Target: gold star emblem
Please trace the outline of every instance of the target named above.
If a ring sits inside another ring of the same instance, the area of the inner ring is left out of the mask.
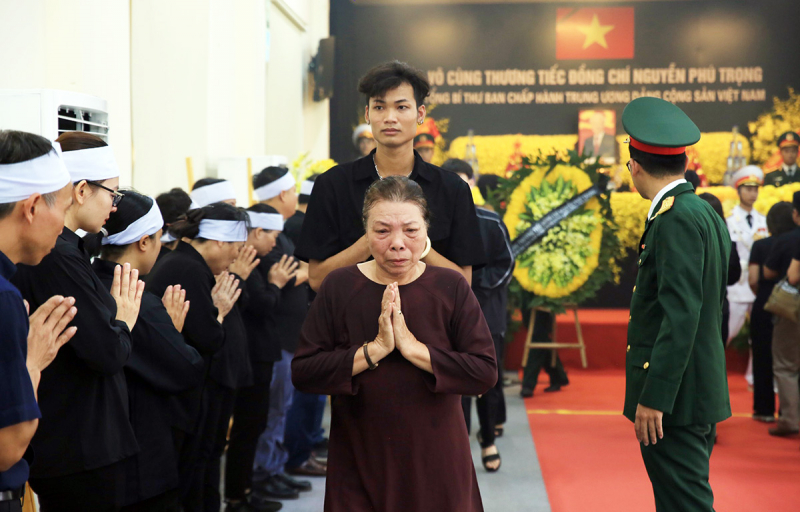
[[[583,50],[596,43],[603,48],[607,49],[608,47],[605,37],[607,33],[614,29],[614,25],[600,25],[600,23],[597,15],[595,14],[590,25],[576,28],[586,36],[583,46]]]

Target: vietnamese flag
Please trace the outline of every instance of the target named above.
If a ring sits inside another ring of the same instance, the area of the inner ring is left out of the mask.
[[[607,8],[558,8],[556,24],[556,60],[590,59],[632,59],[634,55],[634,7],[611,7]]]

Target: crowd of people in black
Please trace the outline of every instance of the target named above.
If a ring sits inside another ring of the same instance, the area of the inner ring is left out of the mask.
[[[188,193],[176,187],[153,198],[119,186],[119,174],[110,145],[87,132],[64,133],[54,142],[30,133],[0,130],[0,271],[0,331],[0,510],[19,510],[27,481],[37,496],[41,511],[220,511],[279,510],[283,501],[313,488],[310,478],[328,475],[328,441],[322,426],[328,395],[333,394],[331,446],[341,446],[343,400],[334,392],[320,393],[329,377],[308,361],[311,328],[303,325],[326,276],[345,267],[395,289],[396,312],[410,282],[419,278],[421,288],[440,281],[474,289],[453,305],[447,294],[452,284],[442,284],[442,314],[454,315],[453,307],[480,307],[484,314],[454,317],[452,322],[471,322],[460,334],[446,325],[441,339],[412,344],[414,334],[425,341],[410,313],[395,350],[425,349],[399,362],[391,352],[382,370],[413,363],[411,375],[428,371],[439,384],[428,389],[433,407],[446,407],[436,396],[472,394],[477,395],[483,463],[488,472],[498,471],[501,461],[494,437],[502,433],[505,411],[500,363],[506,326],[506,290],[514,264],[506,229],[496,213],[474,206],[470,189],[475,183],[471,165],[454,159],[438,169],[414,152],[415,129],[424,118],[429,87],[422,73],[396,61],[373,69],[358,85],[366,100],[365,116],[376,148],[359,159],[298,183],[287,167],[269,167],[254,175],[252,186],[258,202],[245,209],[238,206],[231,182],[214,178],[199,179]],[[412,231],[406,224],[369,230],[364,197],[384,183],[370,207],[381,201],[402,209],[410,200],[426,220]],[[347,339],[361,348],[351,361],[370,361],[365,374],[347,374],[355,387],[382,373],[368,358],[385,339],[374,333],[365,339]],[[468,398],[464,398],[467,422],[436,433],[468,455]],[[399,510],[423,491],[402,496],[382,489],[386,510]],[[355,265],[372,259],[404,274],[372,274]],[[386,463],[407,450],[408,438],[383,449]],[[481,507],[477,485],[465,498],[476,511]],[[403,405],[390,401],[385,405],[403,415]],[[471,462],[463,476],[475,481]],[[369,484],[355,490],[362,498]],[[332,465],[343,455],[331,453]]]

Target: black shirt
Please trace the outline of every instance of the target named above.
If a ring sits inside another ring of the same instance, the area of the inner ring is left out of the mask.
[[[507,287],[512,277],[515,261],[510,245],[509,234],[499,215],[489,210],[477,208],[477,215],[484,251],[487,256],[487,264],[473,273],[472,288],[478,300],[492,335],[504,335],[507,327]]]
[[[163,295],[168,286],[179,284],[186,290],[186,299],[191,302],[182,333],[187,344],[195,348],[204,359],[207,371],[211,358],[225,345],[226,335],[223,326],[217,321],[218,311],[213,302],[211,291],[216,282],[213,273],[201,255],[189,244],[181,241],[175,250],[164,256],[158,261],[148,276],[146,289],[158,297]],[[200,409],[202,393],[202,386],[198,386],[182,394],[172,409],[172,425],[186,432],[193,432]]]
[[[769,298],[776,281],[764,278],[764,266],[775,242],[776,237],[772,236],[767,238],[755,241],[751,248],[749,264],[756,264],[759,266],[758,289],[753,306],[753,310],[762,309]]]
[[[271,344],[277,341],[282,350],[292,353],[297,349],[300,331],[307,315],[308,307],[309,287],[307,282],[295,287],[296,281],[293,277],[281,290],[281,298],[276,307],[266,313],[266,329],[265,334]],[[262,277],[266,278],[264,271],[268,272],[271,265],[279,261],[283,255],[293,256],[295,250],[294,243],[282,232],[277,238],[276,246],[262,261],[260,268],[262,272]]]
[[[296,255],[301,260],[324,260],[341,252],[354,244],[365,232],[362,220],[362,211],[365,194],[369,186],[379,179],[373,160],[374,150],[370,155],[352,162],[334,167],[317,178],[310,198]],[[435,251],[459,266],[482,266],[486,261],[480,237],[477,218],[469,186],[455,173],[448,172],[423,161],[415,150],[415,163],[410,178],[418,183],[424,191],[432,217],[432,224],[428,233]]]
[[[129,419],[127,383],[123,369],[131,354],[132,344],[130,331],[125,323],[116,320],[116,305],[107,285],[101,282],[91,267],[89,258],[83,249],[83,240],[65,227],[53,250],[35,267],[21,265],[12,280],[28,302],[32,312],[54,295],[74,296],[77,313],[72,324],[78,328],[73,338],[59,350],[57,357],[42,373],[39,389],[39,404],[43,418],[31,443],[36,453],[36,459],[31,469],[32,479],[68,475],[113,464],[136,453],[138,446]]]
[[[296,247],[300,242],[301,232],[305,217],[305,212],[297,210],[294,215],[285,221],[283,232],[292,242]]]
[[[794,229],[775,237],[775,240],[766,262],[766,267],[778,273],[780,278],[785,277],[790,266],[793,257],[798,256],[797,251],[800,244],[800,226]]]
[[[186,391],[201,384],[204,374],[204,361],[195,349],[186,344],[181,333],[176,330],[172,321],[160,298],[149,292],[145,292],[142,297],[140,310],[137,321],[132,331],[133,351],[125,367],[125,372],[128,388],[130,419],[141,451],[128,461],[125,505],[137,503],[177,487],[178,483],[177,455],[174,451],[169,415],[170,401],[169,396]],[[95,258],[91,265],[102,282],[110,288],[116,263]]]
[[[16,265],[0,251],[0,334],[0,399],[0,429],[33,420],[41,417],[26,364],[27,354],[27,340],[29,328],[29,319],[20,293],[8,280],[16,271]],[[26,456],[4,471],[0,471],[0,492],[21,489],[28,479],[32,451],[28,450]]]
[[[246,283],[239,302],[250,349],[250,357],[253,368],[253,379],[255,383],[263,383],[266,375],[271,375],[271,371],[266,367],[282,359],[281,346],[277,338],[268,336],[266,332],[267,326],[266,318],[268,313],[275,310],[281,298],[281,289],[268,281],[268,274],[272,264],[268,259],[264,258],[257,268],[252,272]]]

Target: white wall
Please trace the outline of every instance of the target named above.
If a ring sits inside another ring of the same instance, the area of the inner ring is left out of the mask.
[[[128,0],[0,0],[0,89],[50,88],[79,92],[101,97],[108,101],[110,133],[109,142],[113,147],[121,172],[121,184],[131,184],[131,176],[130,30]]]
[[[218,158],[278,153],[292,160],[308,150],[315,159],[327,158],[329,130],[328,102],[313,103],[308,88],[308,65],[320,38],[328,36],[329,0],[0,0],[0,88],[57,88],[97,95],[109,101],[110,138],[123,174],[121,182],[153,195],[175,186],[187,187],[185,157],[192,157],[195,179],[215,174]],[[267,56],[268,26],[271,44]]]

